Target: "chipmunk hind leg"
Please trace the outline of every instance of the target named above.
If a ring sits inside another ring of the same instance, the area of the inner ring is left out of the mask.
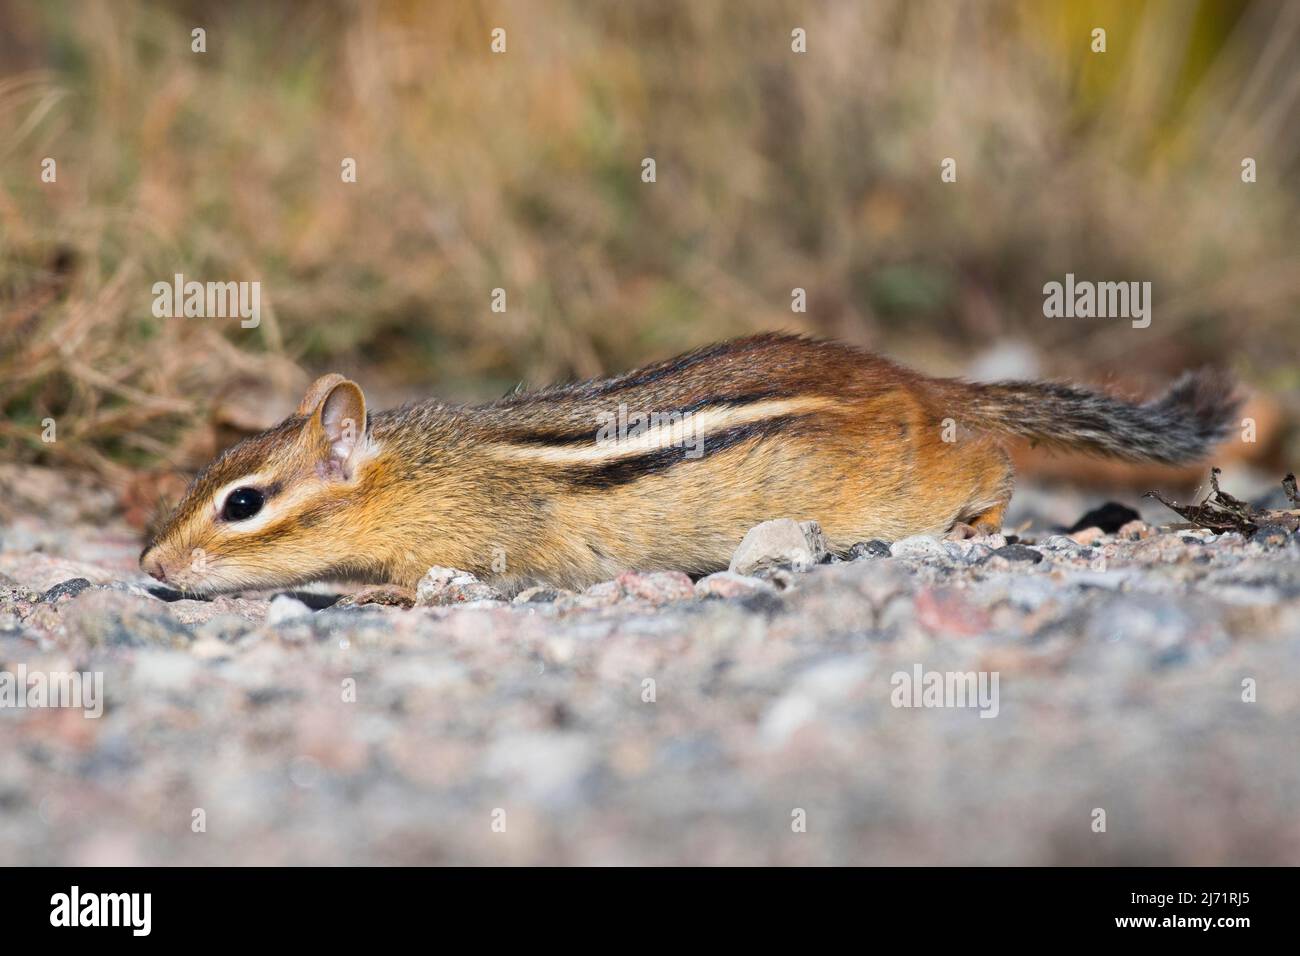
[[[965,525],[970,527],[976,535],[1001,533],[1005,513],[1011,498],[1014,486],[1014,474],[1008,454],[999,446],[981,465],[971,496],[966,507],[958,517],[954,527]]]
[[[979,536],[1001,533],[1003,520],[1008,501],[1001,501],[974,514],[965,514],[954,523],[944,537],[948,540],[963,540]]]

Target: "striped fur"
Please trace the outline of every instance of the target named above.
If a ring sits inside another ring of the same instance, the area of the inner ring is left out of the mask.
[[[465,568],[508,588],[538,580],[576,588],[627,569],[676,569],[699,574],[722,568],[749,527],[773,517],[819,520],[835,548],[846,549],[859,540],[945,532],[959,521],[994,530],[1011,495],[1012,473],[996,434],[1020,435],[1106,454],[1171,462],[1200,455],[1224,430],[1233,410],[1229,389],[1202,377],[1180,383],[1162,400],[1138,406],[1069,386],[1013,382],[989,386],[928,379],[858,349],[790,336],[766,335],[718,345],[619,376],[509,396],[484,406],[455,406],[431,401],[366,416],[363,439],[344,463],[322,467],[337,444],[323,433],[321,407],[338,388],[363,404],[357,387],[334,375],[316,383],[293,418],[228,450],[199,476],[145,556],[176,585],[203,592],[291,584],[328,576],[413,585],[432,564]],[[249,532],[220,519],[220,495],[251,476],[274,493]],[[196,571],[190,557],[197,548],[206,559]],[[638,430],[635,416],[655,416]]]

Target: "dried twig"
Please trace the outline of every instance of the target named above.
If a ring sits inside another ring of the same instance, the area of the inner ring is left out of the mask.
[[[1278,510],[1257,508],[1225,492],[1219,487],[1218,478],[1221,472],[1219,468],[1212,468],[1210,480],[1212,490],[1199,504],[1182,506],[1155,491],[1147,492],[1144,497],[1154,498],[1195,525],[1220,533],[1237,532],[1249,537],[1265,526],[1278,525],[1293,531],[1300,529],[1300,509]],[[1282,481],[1283,488],[1290,502],[1300,505],[1294,474],[1288,474]]]

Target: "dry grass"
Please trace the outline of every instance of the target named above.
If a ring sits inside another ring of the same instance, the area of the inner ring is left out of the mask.
[[[218,440],[207,426],[225,396],[265,396],[265,408],[301,385],[305,368],[365,369],[371,381],[452,395],[493,394],[515,383],[596,374],[728,335],[781,326],[838,335],[956,370],[972,351],[1006,336],[1034,342],[1054,372],[1159,379],[1181,365],[1226,358],[1263,385],[1293,389],[1300,294],[1296,190],[1300,153],[1300,5],[1276,3],[719,3],[646,1],[627,3],[156,4],[0,4],[0,456],[89,466],[119,481],[150,462],[194,465]],[[1093,278],[1151,280],[1157,292],[1153,327],[1043,319],[1041,286],[1068,271]],[[263,325],[244,331],[235,320],[153,319],[151,285],[179,271],[189,278],[263,282]],[[1109,53],[1089,53],[1088,31],[1108,27]],[[489,53],[489,30],[508,28],[508,54]],[[790,289],[809,289],[809,314],[790,313]],[[940,184],[938,162],[958,158],[959,183]],[[789,30],[807,28],[810,53],[791,54]],[[1259,161],[1259,183],[1240,183],[1241,157]],[[189,30],[207,28],[208,53],[190,53]],[[359,183],[341,183],[340,160],[357,158]],[[489,311],[491,288],[508,289],[506,314]],[[58,159],[58,183],[39,181],[44,156]],[[658,183],[639,181],[642,157],[657,159]],[[40,421],[56,418],[59,441],[41,442]]]

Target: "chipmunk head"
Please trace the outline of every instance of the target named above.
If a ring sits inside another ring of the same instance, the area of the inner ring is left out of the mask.
[[[355,529],[355,514],[350,505],[357,500],[365,464],[375,453],[367,434],[365,401],[360,387],[336,373],[313,382],[295,413],[279,425],[230,447],[197,476],[168,520],[140,557],[141,568],[158,580],[187,592],[210,593],[240,589],[284,586],[322,577],[346,564],[341,547]]]

